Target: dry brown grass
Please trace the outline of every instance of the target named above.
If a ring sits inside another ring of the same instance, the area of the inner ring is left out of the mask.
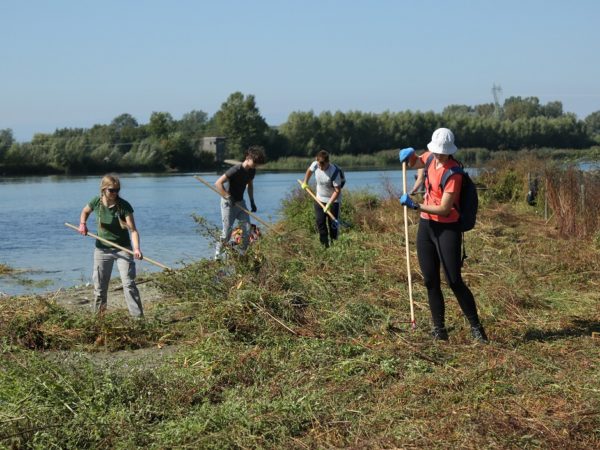
[[[299,225],[285,238],[265,238],[246,259],[236,260],[232,275],[219,275],[220,266],[208,261],[165,276],[164,287],[192,319],[186,327],[176,323],[163,333],[180,331],[178,342],[190,343],[173,358],[138,376],[128,372],[117,380],[96,385],[97,373],[91,370],[52,368],[75,387],[76,397],[57,385],[54,397],[30,373],[52,388],[52,377],[45,376],[46,366],[32,366],[27,354],[9,351],[4,359],[21,358],[24,369],[5,384],[14,392],[3,405],[13,405],[30,392],[19,408],[34,419],[11,421],[14,432],[61,421],[62,427],[45,438],[57,446],[135,445],[162,448],[434,448],[597,448],[600,443],[600,399],[598,395],[600,347],[590,334],[600,330],[599,285],[600,252],[586,239],[567,240],[539,215],[518,205],[485,200],[476,229],[465,234],[469,255],[463,273],[476,298],[481,316],[492,341],[490,345],[474,345],[454,297],[445,286],[449,343],[434,343],[429,336],[429,311],[414,249],[417,213],[410,213],[409,240],[417,329],[409,327],[403,208],[392,197],[375,202],[362,197],[353,203],[352,229],[343,231],[340,241],[324,251],[315,236]],[[37,322],[48,306],[33,303],[27,321],[34,329],[68,338],[67,331],[87,328],[74,323],[56,330],[56,312]],[[0,320],[10,319],[9,312],[0,309]],[[17,415],[8,406],[0,413]],[[4,373],[19,369],[8,363]],[[63,405],[67,399],[76,416]],[[48,420],[41,410],[55,414]],[[30,433],[20,443],[31,443]]]
[[[580,238],[592,236],[600,230],[600,210],[597,205],[600,197],[600,177],[598,173],[587,173],[571,168],[565,170],[549,169],[545,172],[545,183],[549,205],[553,212],[560,233],[563,237]]]

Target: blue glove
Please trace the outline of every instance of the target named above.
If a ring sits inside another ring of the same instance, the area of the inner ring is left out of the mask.
[[[256,204],[255,204],[254,200],[251,200],[251,212],[256,212],[257,210]]]
[[[400,198],[400,203],[405,206],[412,209],[418,209],[418,204],[415,203],[407,193],[404,193]]]
[[[399,155],[399,159],[401,163],[402,163],[406,162],[408,165],[409,160],[415,153],[415,152],[414,148],[410,147],[409,147],[401,150],[400,149]]]

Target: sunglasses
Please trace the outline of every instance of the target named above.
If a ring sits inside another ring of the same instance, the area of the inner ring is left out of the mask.
[[[110,193],[119,193],[120,189],[107,188],[106,190]]]

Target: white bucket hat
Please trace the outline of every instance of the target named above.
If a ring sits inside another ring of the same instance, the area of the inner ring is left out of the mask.
[[[427,148],[433,153],[448,155],[454,154],[458,150],[454,142],[454,136],[451,130],[446,128],[437,128],[433,133],[431,140],[431,142],[427,144]]]

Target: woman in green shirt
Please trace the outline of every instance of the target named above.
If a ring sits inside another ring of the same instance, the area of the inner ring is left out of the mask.
[[[85,222],[93,210],[96,216],[98,236],[128,249],[132,249],[135,259],[141,260],[143,256],[140,247],[140,237],[135,225],[132,206],[118,195],[121,187],[119,178],[115,175],[107,175],[102,178],[100,186],[100,195],[92,199],[81,211],[79,231],[83,236],[89,233]],[[136,270],[132,255],[124,251],[96,240],[96,246],[94,254],[93,280],[94,284],[94,311],[101,314],[106,310],[108,286],[115,260],[121,277],[126,303],[132,317],[143,317],[143,310],[140,295],[135,282]]]

